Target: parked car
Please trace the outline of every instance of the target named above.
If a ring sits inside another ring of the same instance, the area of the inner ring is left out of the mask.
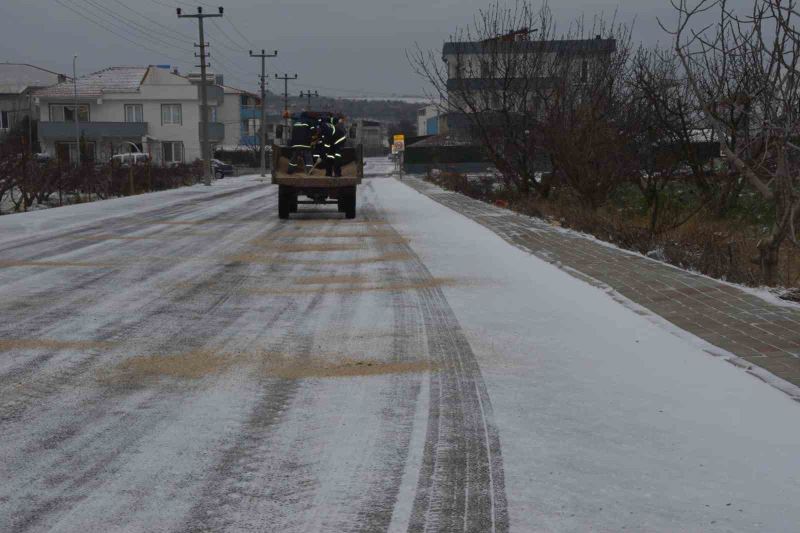
[[[214,176],[218,179],[224,178],[226,176],[231,176],[235,174],[234,166],[217,159],[212,159],[211,164]]]
[[[113,155],[109,162],[112,164],[118,164],[126,167],[132,165],[143,164],[150,161],[150,155],[146,153],[136,152],[132,152],[130,153],[124,153]]]

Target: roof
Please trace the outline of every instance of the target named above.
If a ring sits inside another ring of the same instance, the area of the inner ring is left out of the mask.
[[[611,53],[616,51],[616,39],[598,39],[565,40],[546,40],[501,41],[459,42],[449,42],[444,44],[442,55],[470,55],[494,52],[516,52],[523,51],[531,53]]]
[[[243,94],[254,97],[259,98],[259,95],[253,92],[233,87],[226,85],[222,85],[225,94]]]
[[[112,93],[126,93],[138,91],[141,84],[150,67],[132,66],[119,66],[117,67],[110,67],[88,75],[77,78],[76,84],[78,97],[100,97],[105,94]],[[35,96],[56,98],[61,97],[73,97],[75,89],[71,80],[36,91]]]
[[[58,77],[64,75],[39,67],[24,63],[7,63],[0,63],[0,93],[7,94],[18,94],[24,92],[28,87],[35,88],[46,87],[58,83]]]

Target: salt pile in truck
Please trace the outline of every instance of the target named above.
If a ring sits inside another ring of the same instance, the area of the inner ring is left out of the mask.
[[[308,112],[292,115],[290,140],[288,146],[272,145],[272,183],[279,186],[278,201],[279,218],[286,219],[298,210],[298,205],[309,204],[337,204],[339,212],[344,213],[346,218],[351,219],[356,216],[356,187],[361,183],[363,176],[363,149],[362,145],[352,146],[348,130],[341,115],[328,112]]]

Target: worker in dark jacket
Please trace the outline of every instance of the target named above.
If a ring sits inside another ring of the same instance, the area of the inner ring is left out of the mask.
[[[323,119],[320,125],[322,142],[324,150],[326,176],[341,177],[343,158],[342,152],[347,138],[346,132],[343,124],[343,120],[338,117],[331,117],[328,119]]]
[[[300,165],[307,165],[307,163],[305,155],[311,150],[315,126],[311,119],[304,114],[300,114],[294,121],[292,125],[291,137],[289,145],[290,149],[289,154],[289,166],[288,173],[291,174],[299,170],[303,170]]]

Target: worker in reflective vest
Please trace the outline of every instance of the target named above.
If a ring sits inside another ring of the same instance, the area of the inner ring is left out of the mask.
[[[304,170],[301,166],[310,166],[306,160],[306,154],[312,149],[313,125],[306,117],[301,115],[292,125],[291,137],[289,145],[290,150],[289,155],[289,164],[288,173],[292,174],[297,171]]]
[[[342,151],[345,145],[347,137],[346,131],[343,124],[343,120],[336,117],[329,118],[321,123],[323,150],[325,161],[326,176],[341,177],[342,173],[343,156]]]

